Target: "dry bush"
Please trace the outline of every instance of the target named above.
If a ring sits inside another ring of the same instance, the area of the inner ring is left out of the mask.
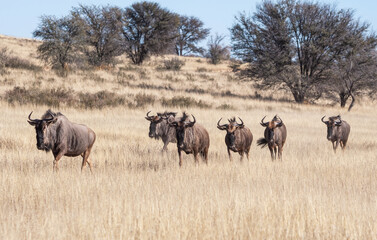
[[[28,89],[24,87],[15,87],[11,90],[6,91],[4,98],[9,104],[14,105],[16,104],[23,105],[31,104],[36,105],[40,105],[52,107],[62,107],[60,106],[94,109],[101,109],[105,107],[114,107],[126,104],[126,99],[122,96],[105,90],[94,93],[90,93],[76,92],[70,89],[57,88],[49,89],[42,89],[33,87]]]
[[[92,109],[101,109],[107,107],[114,107],[122,105],[125,105],[126,101],[127,100],[123,97],[113,93],[106,90],[91,94],[87,93],[81,93],[83,92],[78,93],[78,100],[79,98],[78,104],[77,102],[78,107]]]
[[[225,103],[223,104],[222,104],[217,107],[216,108],[216,109],[221,110],[235,110],[236,108],[232,105]]]
[[[163,65],[162,69],[177,71],[181,70],[182,66],[186,65],[185,64],[185,62],[181,60],[177,57],[173,57],[175,58],[168,59],[163,61]]]
[[[199,100],[199,101],[194,99],[190,97],[180,96],[176,96],[170,99],[162,98],[161,104],[166,107],[173,107],[190,108],[194,107],[203,108],[211,108],[212,106],[213,105],[203,102],[205,101]]]
[[[1,50],[0,48],[0,69],[7,67],[8,68],[19,69],[23,69],[33,71],[40,71],[43,69],[42,68],[33,64],[29,61],[28,60],[19,58],[20,57],[13,56],[11,52],[6,48],[2,48]]]
[[[155,101],[155,96],[148,94],[142,93],[138,93],[137,95],[136,93],[134,100],[136,105],[135,106],[135,107],[139,107],[141,108],[147,105],[153,105]]]
[[[29,104],[40,105],[45,105],[53,107],[58,107],[63,105],[68,106],[73,105],[74,101],[74,96],[71,90],[59,88],[55,89],[49,89],[45,90],[38,88],[34,88],[34,87],[27,89],[24,87],[20,87],[16,86],[11,90],[6,91],[4,98],[8,103],[12,105],[16,104],[23,105]]]

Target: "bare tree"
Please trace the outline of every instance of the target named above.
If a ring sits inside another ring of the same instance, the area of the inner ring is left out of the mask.
[[[229,59],[230,55],[230,52],[228,47],[224,45],[223,44],[223,40],[226,37],[218,34],[213,35],[215,36],[211,36],[208,42],[208,48],[207,52],[205,56],[210,59],[210,63],[214,64],[218,64],[223,60]]]
[[[88,58],[90,64],[98,66],[112,64],[114,64],[114,58],[122,54],[122,46],[121,31],[122,25],[121,21],[122,15],[122,11],[117,7],[108,6],[102,7],[98,7],[94,5],[90,6],[80,5],[79,7],[74,9],[73,12],[80,16],[83,24],[83,28],[85,31],[85,41],[88,46],[83,50]]]
[[[231,29],[232,45],[234,54],[250,64],[247,74],[253,77],[258,77],[257,86],[261,88],[284,88],[291,92],[296,102],[301,103],[307,100],[321,98],[321,85],[330,75],[336,59],[347,47],[347,43],[343,38],[348,34],[349,26],[353,21],[351,10],[336,10],[334,6],[324,4],[291,0],[280,0],[275,3],[267,0],[257,7],[257,11],[252,17],[242,13],[236,19],[236,23]]]
[[[209,29],[203,27],[204,23],[199,19],[195,17],[191,16],[192,17],[184,16],[180,16],[179,21],[178,31],[178,35],[176,40],[175,49],[177,55],[181,56],[192,53],[203,53],[204,49],[197,46],[198,43],[209,35]]]
[[[128,57],[136,64],[142,64],[145,59],[152,54],[161,54],[165,52],[173,46],[175,38],[177,37],[177,32],[176,30],[179,23],[178,15],[160,7],[158,3],[142,1],[144,2],[135,3],[125,9],[122,20],[123,24],[122,31],[125,43],[125,51]]]
[[[47,63],[52,64],[53,68],[65,71],[70,63],[73,63],[78,56],[76,52],[82,45],[82,29],[76,16],[75,15],[58,18],[54,16],[42,16],[40,25],[38,27],[33,33],[33,37],[39,38],[43,40],[42,44],[38,48],[39,59],[40,58]]]

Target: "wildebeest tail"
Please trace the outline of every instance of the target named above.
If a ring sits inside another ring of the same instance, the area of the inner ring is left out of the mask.
[[[261,138],[257,140],[257,146],[261,146],[261,148],[265,147],[268,143],[268,142],[265,138]]]

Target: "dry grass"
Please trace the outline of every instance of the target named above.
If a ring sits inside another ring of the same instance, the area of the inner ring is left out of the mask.
[[[100,71],[94,73],[105,79],[91,84],[91,80],[85,80],[83,73],[76,73],[63,80],[48,72],[34,76],[29,72],[14,70],[10,73],[17,85],[28,87],[39,78],[41,88],[57,88],[63,85],[69,86],[77,91],[94,93],[104,89],[126,95],[146,94],[156,96],[156,102],[135,109],[122,107],[86,110],[63,107],[56,109],[64,113],[70,120],[90,126],[98,135],[91,156],[95,174],[90,174],[88,168],[80,174],[81,158],[61,158],[59,173],[52,173],[52,154],[36,150],[35,130],[26,122],[27,115],[33,110],[36,118],[46,110],[46,106],[19,105],[12,106],[0,100],[0,234],[0,239],[377,239],[377,181],[376,168],[377,129],[372,126],[377,126],[376,109],[371,103],[359,105],[350,113],[344,113],[338,107],[299,105],[291,103],[266,102],[231,96],[215,96],[205,93],[185,92],[184,88],[193,87],[185,82],[188,74],[195,75],[192,83],[202,89],[217,90],[212,84],[229,86],[230,91],[234,88],[223,75],[226,71],[189,58],[179,73],[155,72],[153,62],[143,68],[150,80],[144,82],[161,88],[143,88],[133,87],[142,82],[138,68],[125,70],[127,74],[135,75],[135,79],[124,80],[131,85],[120,85],[116,79],[116,74]],[[167,155],[161,156],[162,142],[148,138],[148,122],[143,118],[148,110],[165,110],[158,98],[182,95],[211,104],[212,108],[203,109],[196,107],[167,109],[178,111],[187,110],[195,115],[196,119],[208,129],[211,141],[208,166],[201,162],[196,167],[192,155],[184,155],[183,167],[179,168],[175,144],[170,144]],[[229,162],[224,144],[224,133],[215,127],[219,117],[240,116],[253,133],[254,137],[249,161],[240,162],[235,154],[233,162]],[[271,162],[268,150],[257,148],[255,142],[264,132],[258,121],[266,114],[271,119],[277,112],[284,121],[289,131],[282,162]],[[326,129],[319,119],[324,115],[339,114],[352,125],[348,150],[333,154],[331,144],[326,139]],[[196,72],[201,67],[217,81],[203,80],[195,77],[205,71]],[[1,83],[0,94],[15,86]],[[168,79],[156,78],[159,74],[172,77]],[[239,94],[247,94],[251,90],[241,89]],[[163,88],[168,81],[173,90]]]

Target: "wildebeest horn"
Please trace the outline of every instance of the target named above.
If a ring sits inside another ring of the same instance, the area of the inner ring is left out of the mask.
[[[266,124],[264,121],[264,120],[266,116],[264,116],[263,119],[262,119],[260,124],[263,126],[267,126],[268,125],[268,121]]]
[[[194,121],[190,121],[190,119],[188,124],[187,122],[187,126],[192,127],[196,122],[196,120],[194,116],[192,114],[193,120]]]
[[[193,114],[192,116],[194,121],[192,123],[190,120],[190,123],[195,124],[196,122],[196,120]]]
[[[238,126],[243,127],[244,125],[244,124],[241,118],[239,117],[238,117],[241,122],[241,124],[239,124],[237,123]]]
[[[336,120],[335,123],[337,126],[340,126],[342,122],[342,120]]]
[[[50,118],[46,118],[42,120],[48,122],[49,122],[53,121],[55,117],[53,113],[52,113],[50,109],[46,111],[49,113],[48,114],[52,117]]]
[[[278,122],[277,127],[279,127],[283,125],[283,123],[282,119],[278,116],[276,115],[275,117],[279,120],[279,124]]]
[[[321,121],[326,124],[327,124],[328,121],[324,121],[323,119],[324,119],[326,115],[322,117]]]
[[[225,130],[227,128],[227,124],[220,125],[220,121],[223,119],[221,117],[217,123],[217,128],[221,130]]]
[[[149,116],[149,113],[152,111],[148,111],[150,112],[147,112],[145,119],[148,119],[146,120],[151,121],[153,118],[153,116]]]
[[[34,124],[38,122],[39,121],[41,120],[35,119],[31,119],[31,114],[32,116],[33,111],[29,114],[28,119],[29,124],[33,125]]]

